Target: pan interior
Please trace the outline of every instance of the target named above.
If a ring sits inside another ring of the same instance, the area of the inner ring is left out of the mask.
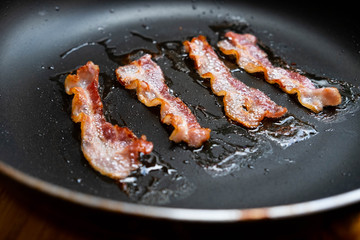
[[[360,164],[358,160],[360,136],[357,106],[359,93],[359,32],[343,27],[323,27],[324,21],[313,22],[315,15],[303,20],[295,11],[283,13],[281,8],[269,8],[237,2],[214,3],[169,1],[165,2],[125,2],[88,3],[64,1],[58,4],[50,2],[28,6],[13,6],[6,9],[3,18],[0,52],[1,140],[1,156],[0,160],[27,174],[48,182],[79,192],[119,201],[184,208],[211,209],[239,209],[272,206],[303,202],[331,196],[359,188]],[[200,34],[205,35],[213,47],[227,29],[255,34],[274,57],[313,77],[319,85],[332,85],[341,88],[345,102],[340,108],[329,108],[322,114],[316,115],[301,107],[294,96],[288,96],[276,87],[268,84],[259,76],[249,75],[232,64],[231,60],[222,56],[236,77],[250,86],[262,90],[280,105],[287,107],[290,113],[278,120],[265,120],[260,128],[250,131],[228,120],[222,109],[222,99],[213,95],[207,82],[198,77],[182,47],[182,42]],[[80,147],[80,126],[71,122],[71,97],[65,94],[63,84],[65,76],[90,60],[100,66],[100,90],[107,119],[114,124],[130,127],[138,137],[143,134],[154,143],[154,153],[143,158],[144,165],[140,170],[121,182],[116,182],[100,175],[91,168],[82,155]],[[160,123],[159,108],[147,108],[137,100],[135,92],[126,90],[115,81],[114,70],[145,53],[151,53],[164,72],[169,87],[187,104],[197,117],[201,125],[212,129],[212,139],[200,149],[192,149],[183,144],[174,144],[168,140],[171,128]],[[338,22],[331,26],[341,26]]]

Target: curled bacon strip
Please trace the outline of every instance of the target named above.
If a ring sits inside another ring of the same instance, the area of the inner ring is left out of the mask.
[[[256,37],[250,34],[237,34],[233,32],[228,32],[224,35],[229,39],[219,41],[218,46],[223,53],[227,55],[235,55],[238,65],[249,73],[263,72],[265,77],[266,81],[272,84],[277,83],[281,89],[287,93],[292,94],[297,93],[298,101],[305,107],[316,113],[322,111],[324,106],[335,106],[341,104],[341,96],[337,88],[332,87],[316,88],[314,84],[307,78],[299,73],[278,67],[274,67],[268,59],[267,54],[258,47]]]
[[[231,119],[238,122],[247,127],[253,128],[258,126],[264,117],[272,118],[276,118],[280,117],[286,113],[287,109],[276,104],[267,96],[259,90],[251,88],[232,76],[230,71],[218,57],[203,35],[198,37],[194,37],[191,41],[185,41],[184,44],[186,49],[189,53],[190,58],[194,60],[197,70],[201,77],[206,78],[210,78],[211,88],[214,93],[219,96],[224,96],[224,107],[226,115]]]
[[[159,66],[151,60],[151,55],[147,54],[127,65],[119,67],[115,72],[120,83],[128,89],[136,89],[138,98],[142,103],[149,107],[161,105],[160,113],[162,122],[173,126],[175,128],[169,138],[169,139],[175,142],[185,141],[190,146],[195,147],[199,147],[210,138],[210,129],[201,127],[196,118],[188,107],[178,98],[173,96],[165,82],[164,76]]]
[[[65,81],[65,85],[66,93],[70,95],[74,94],[72,105],[72,118],[74,122],[81,122],[81,135],[82,141],[81,145],[84,156],[93,167],[102,174],[115,179],[119,179],[127,177],[131,172],[139,167],[138,156],[140,152],[146,154],[150,153],[153,147],[153,143],[146,141],[146,136],[142,136],[139,140],[127,127],[114,126],[106,121],[103,112],[103,107],[98,90],[98,85],[99,67],[90,61],[87,64],[79,68],[76,75],[68,75]]]

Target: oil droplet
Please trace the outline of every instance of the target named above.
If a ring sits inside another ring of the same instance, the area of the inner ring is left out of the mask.
[[[150,28],[151,27],[145,24],[142,24],[142,26],[145,30],[149,30]]]
[[[254,165],[252,164],[248,164],[248,168],[251,169],[255,169]]]

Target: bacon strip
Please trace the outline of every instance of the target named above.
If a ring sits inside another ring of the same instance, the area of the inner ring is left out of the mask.
[[[231,119],[238,122],[243,125],[250,128],[257,127],[263,119],[264,117],[271,118],[276,118],[280,117],[286,113],[287,109],[276,104],[267,96],[259,90],[251,88],[232,76],[230,71],[218,57],[207,41],[205,37],[200,35],[199,37],[194,37],[191,41],[185,41],[184,44],[186,49],[189,53],[190,58],[194,60],[197,70],[201,77],[206,78],[210,78],[211,88],[214,93],[219,96],[224,96],[224,107],[226,115]]]
[[[136,89],[138,98],[142,103],[149,107],[161,105],[160,113],[162,122],[173,126],[175,128],[169,138],[169,139],[175,142],[185,141],[190,147],[199,147],[210,138],[210,129],[201,127],[196,118],[188,107],[178,98],[173,96],[165,82],[164,76],[159,66],[151,60],[151,55],[147,54],[136,61],[134,61],[128,65],[119,67],[115,72],[120,83],[128,89]]]
[[[305,107],[316,113],[322,111],[324,106],[335,106],[341,104],[341,96],[337,88],[332,87],[318,88],[307,78],[299,73],[278,67],[274,67],[268,59],[267,54],[258,47],[256,37],[250,34],[237,34],[233,32],[228,32],[224,35],[229,39],[219,41],[218,46],[223,53],[227,55],[235,55],[238,65],[249,73],[263,72],[266,81],[272,84],[277,83],[281,89],[287,93],[292,94],[297,93],[298,101]]]
[[[127,127],[114,126],[106,121],[103,112],[103,107],[98,90],[98,85],[99,67],[90,61],[87,64],[79,68],[76,75],[68,75],[65,81],[65,85],[66,93],[70,95],[74,94],[72,105],[72,118],[75,123],[81,122],[81,135],[82,141],[81,145],[84,156],[93,167],[102,174],[115,179],[119,179],[127,177],[131,172],[139,167],[138,156],[140,152],[146,154],[150,153],[153,147],[153,143],[146,141],[146,136],[142,136],[139,140]]]

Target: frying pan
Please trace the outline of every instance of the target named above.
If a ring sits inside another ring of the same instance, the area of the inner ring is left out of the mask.
[[[237,1],[27,1],[3,2],[1,10],[0,81],[1,112],[0,171],[26,185],[56,197],[82,205],[122,214],[189,221],[240,221],[254,219],[290,217],[328,210],[360,201],[359,120],[358,104],[360,65],[359,55],[360,30],[355,21],[356,17],[345,5],[322,9],[305,3],[289,4]],[[222,100],[211,93],[205,81],[198,77],[181,46],[181,42],[203,33],[214,47],[226,30],[254,33],[259,39],[260,44],[274,61],[281,65],[300,70],[319,84],[334,85],[342,89],[344,104],[337,108],[328,108],[322,114],[316,115],[301,107],[293,96],[287,95],[276,87],[268,84],[260,76],[250,75],[235,66],[230,58],[220,55],[236,77],[250,86],[262,90],[280,105],[287,107],[289,113],[281,120],[265,120],[259,129],[249,130],[226,119],[222,109]],[[84,158],[80,149],[80,126],[71,121],[71,97],[65,94],[63,84],[65,76],[90,60],[100,66],[100,91],[108,121],[131,128],[137,136],[144,134],[154,145],[154,153],[149,156],[142,156],[143,165],[140,170],[121,182],[104,177],[92,169]],[[192,149],[183,144],[172,143],[167,138],[173,129],[160,123],[159,108],[147,108],[138,101],[134,92],[125,89],[115,81],[114,70],[145,53],[151,53],[164,72],[168,86],[187,104],[197,117],[201,125],[212,129],[212,138],[201,149]],[[300,135],[284,136],[294,126]],[[346,10],[348,15],[341,19],[338,13]],[[271,134],[281,131],[279,139]],[[284,127],[284,122],[292,122]]]

